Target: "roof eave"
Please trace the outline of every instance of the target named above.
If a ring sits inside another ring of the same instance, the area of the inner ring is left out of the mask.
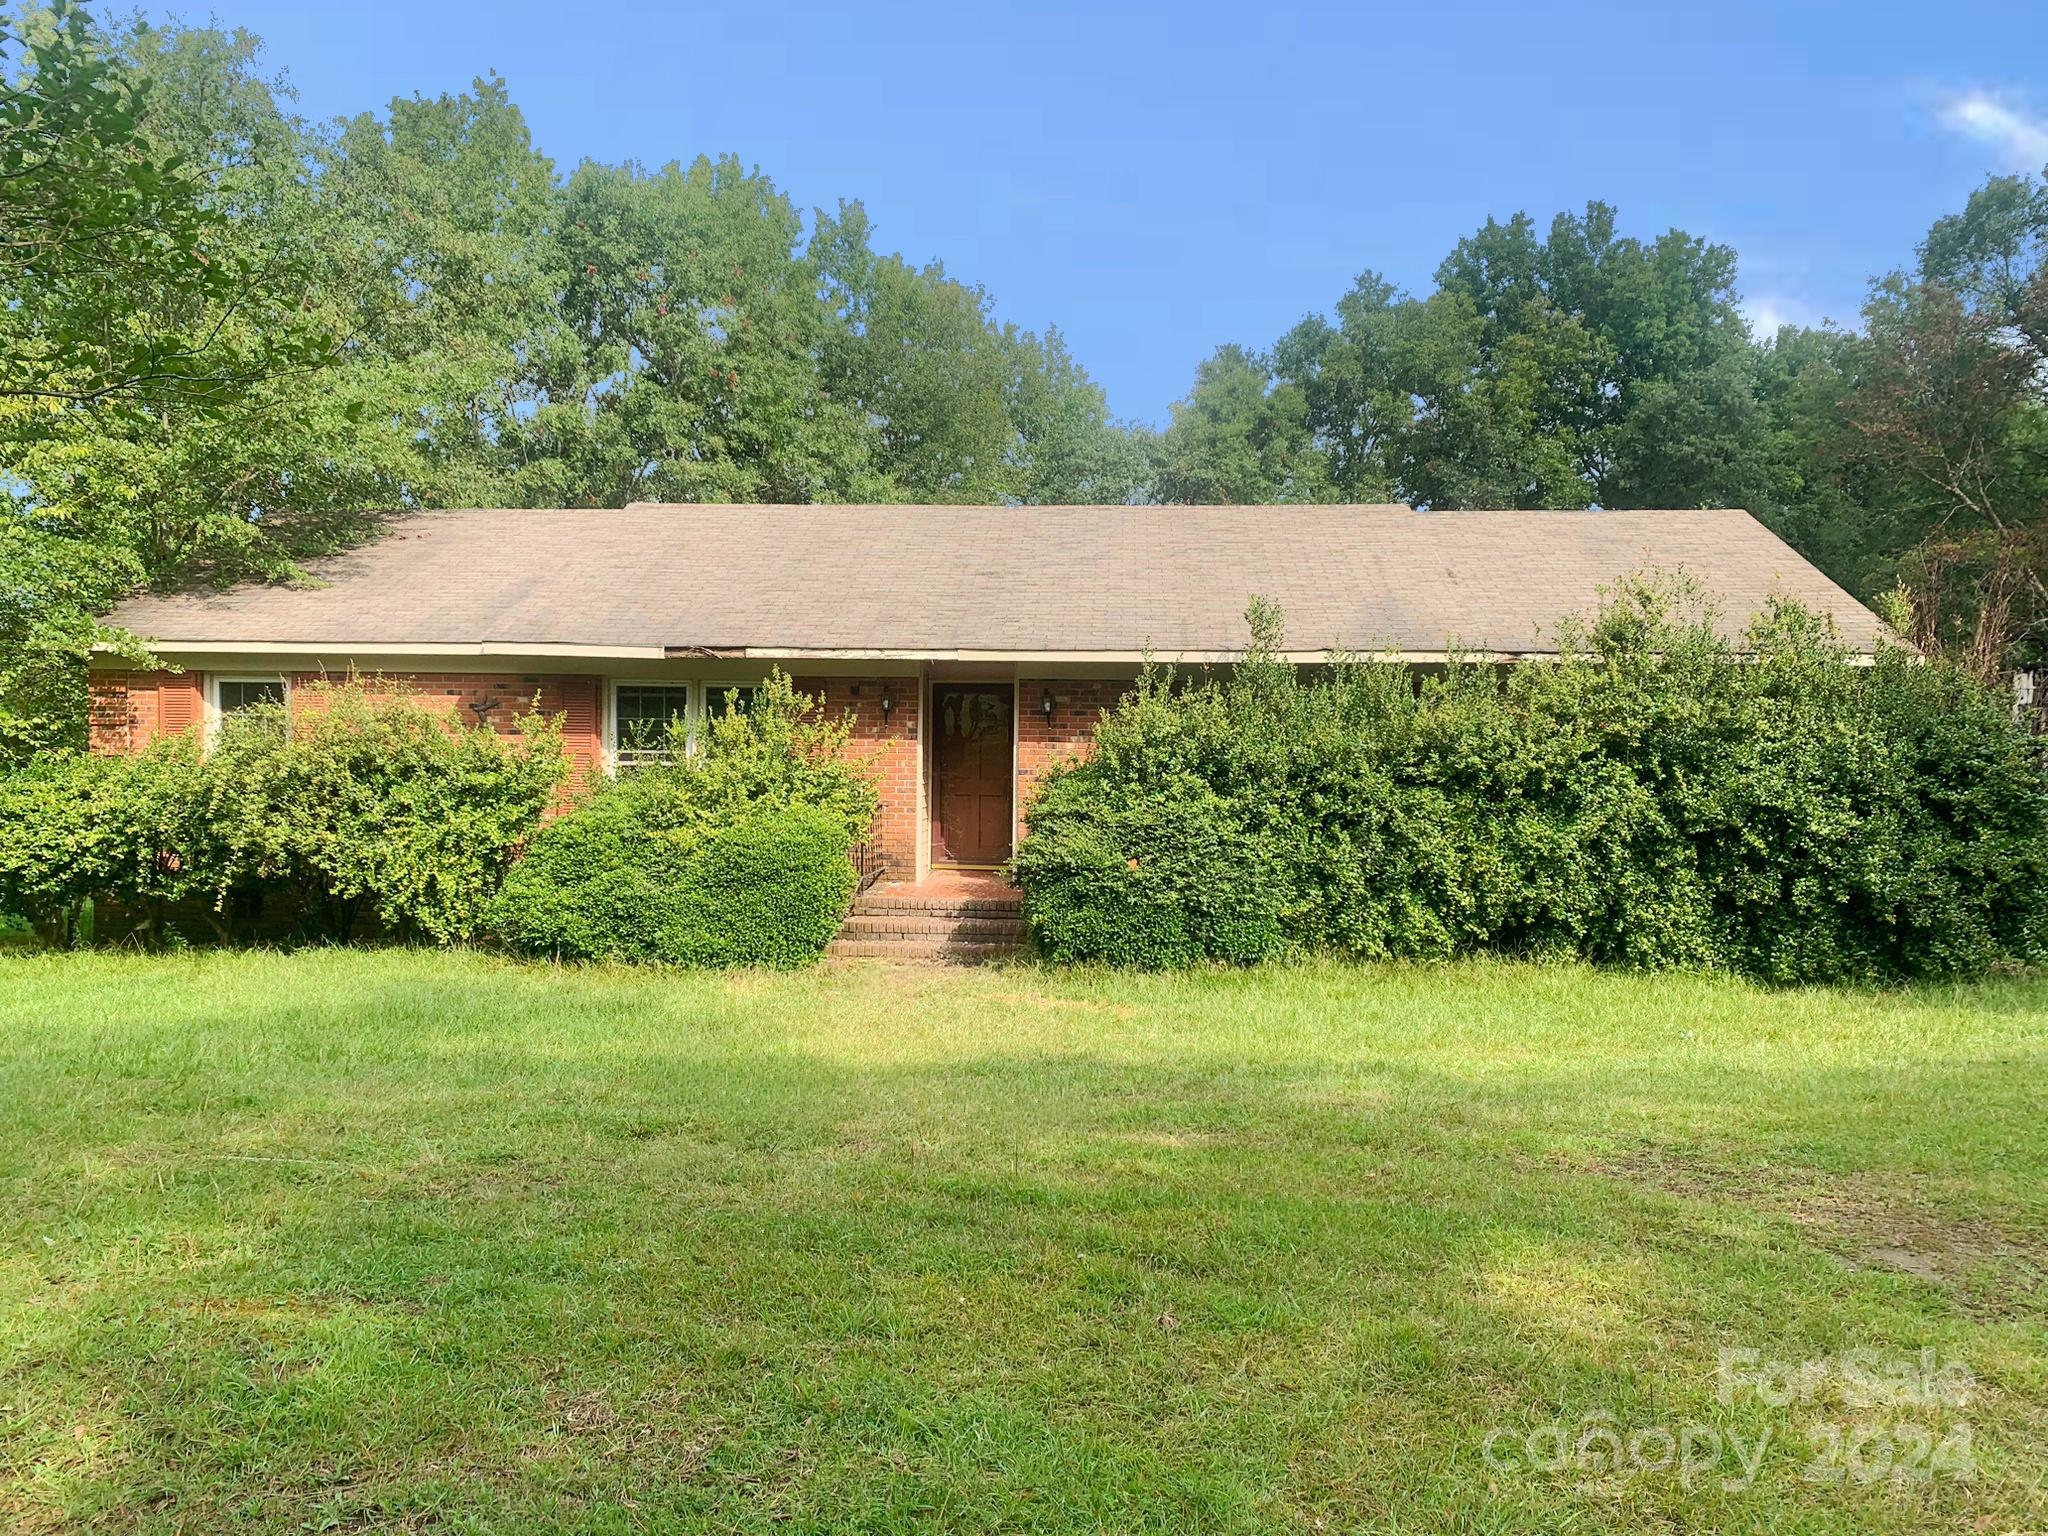
[[[694,660],[788,662],[1021,664],[1026,665],[1140,665],[1150,662],[1209,665],[1237,663],[1245,656],[1242,648],[1169,650],[1159,649],[847,648],[776,646],[640,646],[513,642],[472,643],[192,640],[153,639],[145,642],[166,658],[320,658],[342,656],[355,660],[469,660],[511,662],[676,662]],[[1388,647],[1349,650],[1335,647],[1276,652],[1274,659],[1292,664],[1323,665],[1338,657],[1423,664],[1446,664],[1453,661],[1503,663],[1556,661],[1563,653],[1543,648],[1504,650],[1481,647],[1421,650]],[[1878,648],[1875,642],[1867,648],[1850,647],[1849,658],[1855,664],[1870,665]],[[117,655],[118,647],[101,641],[92,650],[105,657]]]
[[[1232,663],[1243,659],[1243,647],[1208,649],[1063,649],[927,647],[850,648],[789,646],[657,646],[597,645],[532,642],[396,642],[199,640],[158,637],[144,642],[167,657],[306,657],[342,654],[368,659],[588,660],[651,661],[716,660],[890,662],[1141,664],[1149,660],[1204,664]],[[1276,659],[1299,664],[1326,663],[1339,654],[1420,662],[1445,662],[1453,656],[1504,661],[1539,658],[1548,652],[1471,650],[1461,652],[1385,648],[1352,652],[1317,647],[1276,653]],[[104,642],[93,649],[112,656],[117,648]]]

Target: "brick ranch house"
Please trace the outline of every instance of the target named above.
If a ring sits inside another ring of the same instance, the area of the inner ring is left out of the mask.
[[[93,749],[118,754],[325,676],[378,675],[407,679],[429,701],[506,730],[531,701],[563,717],[578,780],[629,762],[649,722],[690,717],[779,667],[853,723],[877,764],[882,801],[872,849],[891,879],[998,866],[1011,856],[1032,784],[1051,761],[1086,749],[1099,713],[1123,691],[1146,659],[1228,663],[1246,643],[1245,608],[1255,594],[1282,607],[1290,659],[1313,665],[1337,650],[1441,663],[1451,648],[1508,662],[1554,655],[1559,620],[1591,611],[1604,587],[1646,568],[1685,573],[1701,584],[1736,630],[1776,592],[1832,614],[1848,645],[1866,652],[1884,632],[1877,618],[1744,511],[1418,512],[1404,506],[1124,507],[725,506],[636,504],[620,510],[468,510],[398,516],[383,539],[308,567],[317,584],[139,597],[111,615],[179,671],[95,670],[91,683]]]

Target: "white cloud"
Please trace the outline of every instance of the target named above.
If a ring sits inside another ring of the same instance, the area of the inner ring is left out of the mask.
[[[1988,92],[1974,89],[1948,98],[1939,108],[1939,122],[1951,131],[1993,146],[2005,168],[2021,172],[2039,172],[2048,162],[2048,121],[2031,115]]]
[[[1740,307],[1753,338],[1759,341],[1768,341],[1774,338],[1779,328],[1784,325],[1810,327],[1819,323],[1819,318],[1811,307],[1797,300],[1781,294],[1760,294],[1742,300]]]

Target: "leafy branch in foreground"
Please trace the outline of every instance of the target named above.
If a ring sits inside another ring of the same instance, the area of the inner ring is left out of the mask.
[[[228,215],[213,203],[205,171],[183,154],[158,148],[145,131],[150,84],[124,67],[85,11],[65,0],[43,10],[26,10],[0,27],[0,312],[0,398],[36,402],[44,409],[8,413],[7,426],[32,430],[51,415],[131,396],[225,404],[250,385],[284,371],[320,365],[329,345],[315,328],[291,322],[295,308],[278,255],[239,248]]]

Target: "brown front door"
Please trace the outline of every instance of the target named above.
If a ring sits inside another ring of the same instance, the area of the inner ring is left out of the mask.
[[[1013,771],[1012,688],[1007,684],[933,684],[931,705],[935,727],[932,739],[932,860],[938,864],[994,866],[1011,856]]]

